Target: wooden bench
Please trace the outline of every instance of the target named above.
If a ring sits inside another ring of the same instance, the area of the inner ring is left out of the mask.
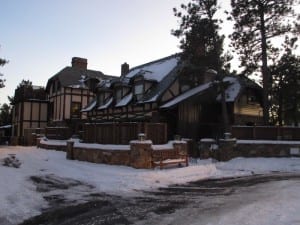
[[[179,166],[181,166],[183,162],[187,167],[188,165],[188,158],[187,154],[185,154],[177,150],[171,149],[165,149],[163,150],[153,150],[152,153],[152,167],[154,168],[157,166],[159,166],[161,170],[164,166],[172,164],[176,164]]]

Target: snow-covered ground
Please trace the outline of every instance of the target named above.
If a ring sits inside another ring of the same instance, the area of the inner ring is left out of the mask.
[[[284,172],[300,172],[300,158],[237,158],[227,162],[215,162],[211,160],[192,160],[189,167],[167,169],[163,170],[153,170],[135,169],[123,166],[115,166],[76,161],[66,159],[66,154],[63,152],[39,149],[35,147],[10,147],[4,146],[0,148],[0,161],[10,154],[16,154],[16,157],[22,162],[20,168],[7,167],[0,165],[0,224],[16,224],[29,217],[39,214],[43,209],[48,207],[47,203],[43,197],[41,192],[37,192],[36,186],[30,178],[32,176],[53,176],[59,179],[70,179],[80,181],[95,188],[88,188],[80,187],[69,191],[69,197],[75,199],[87,194],[86,192],[103,192],[111,194],[124,195],[130,196],[140,194],[139,190],[148,190],[166,186],[171,184],[188,182],[202,179],[213,178],[248,175],[255,173],[265,173],[277,171]],[[238,209],[244,214],[252,210],[259,210],[268,214],[265,208],[269,208],[279,207],[279,204],[290,204],[300,212],[299,196],[300,190],[299,182],[287,189],[284,196],[275,196],[274,201],[268,201],[258,207],[257,205],[252,205],[247,208]],[[226,216],[223,223],[217,224],[235,224],[230,222]],[[57,194],[65,194],[66,190],[57,190]],[[269,193],[276,195],[275,191]],[[292,209],[291,213],[295,213]]]

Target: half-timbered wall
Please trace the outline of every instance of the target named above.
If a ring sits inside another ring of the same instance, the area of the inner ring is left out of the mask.
[[[179,85],[178,78],[167,90],[162,97],[162,102],[165,102],[171,99],[171,98],[175,98],[174,97],[179,95]]]
[[[13,113],[13,120],[12,118],[13,126],[13,136],[20,136],[18,137],[24,136],[24,129],[29,128],[45,128],[47,124],[47,120],[48,102],[44,101],[25,101],[27,102],[22,102],[18,103],[14,106]]]
[[[50,116],[51,120],[56,121],[60,121],[70,119],[72,119],[75,115],[71,113],[74,112],[74,108],[73,110],[71,106],[76,107],[81,104],[81,108],[82,108],[90,103],[93,99],[95,95],[90,91],[88,89],[80,88],[64,87],[59,90],[60,91],[54,92],[51,93],[53,94],[49,96],[49,100],[51,105],[53,108]],[[86,119],[86,115],[81,113],[80,114],[79,118],[75,117],[77,118],[75,119]]]

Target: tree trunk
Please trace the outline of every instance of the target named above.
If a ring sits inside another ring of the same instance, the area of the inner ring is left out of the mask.
[[[267,45],[265,25],[264,14],[264,10],[262,5],[260,8],[260,28],[261,38],[262,62],[262,68],[263,88],[263,114],[264,124],[267,125],[269,124],[269,98],[270,81],[270,77],[268,68],[267,51]]]

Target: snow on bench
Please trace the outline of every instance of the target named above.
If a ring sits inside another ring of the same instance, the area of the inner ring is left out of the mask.
[[[176,164],[179,166],[181,166],[183,162],[187,167],[188,165],[188,157],[186,153],[183,153],[175,149],[162,149],[158,150],[153,150],[152,153],[152,165],[154,169],[157,166],[159,166],[161,170],[164,166],[172,164]]]

